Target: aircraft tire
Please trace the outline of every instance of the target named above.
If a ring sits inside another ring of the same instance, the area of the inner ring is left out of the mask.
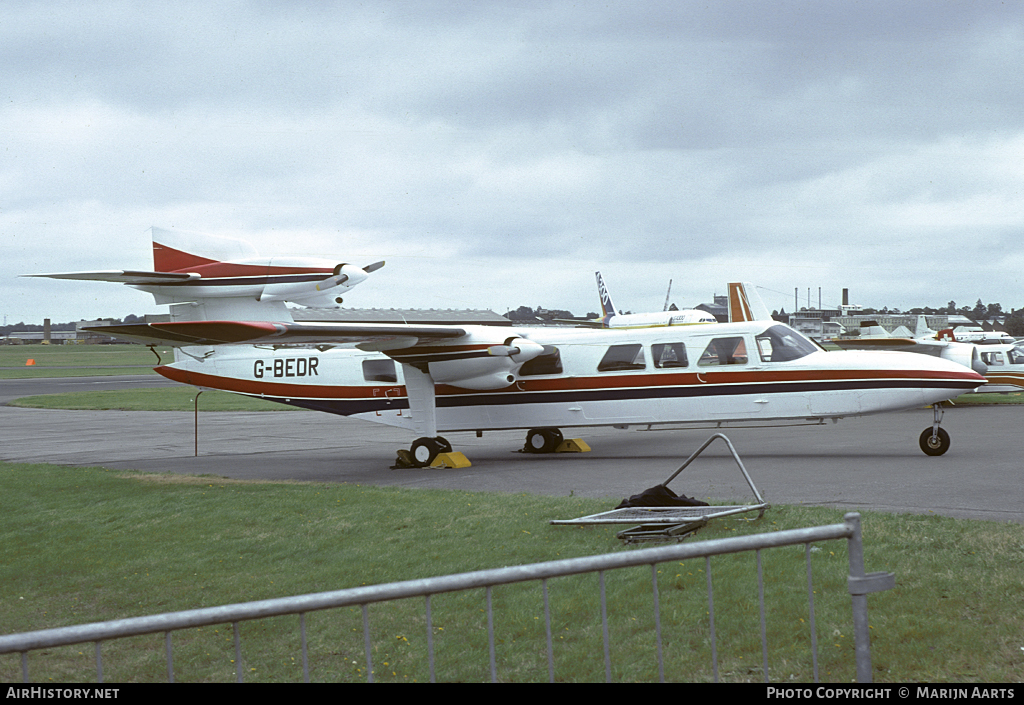
[[[447,452],[437,438],[421,437],[413,442],[410,448],[410,453],[414,462],[416,467],[427,467],[433,462],[438,454],[442,452]],[[450,451],[450,444],[443,439],[440,439],[448,448]]]
[[[929,456],[939,456],[945,453],[950,447],[950,439],[949,435],[944,429],[940,428],[937,431],[937,435],[933,437],[932,428],[930,427],[924,430],[920,436],[919,443],[922,451]]]
[[[561,431],[556,428],[542,428],[540,429],[532,429],[528,432],[524,449],[527,453],[552,453],[562,443],[563,439]]]

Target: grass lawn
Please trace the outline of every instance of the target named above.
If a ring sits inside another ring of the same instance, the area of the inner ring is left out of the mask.
[[[163,411],[194,411],[197,388],[191,386],[181,385],[168,387],[102,391],[79,392],[23,397],[9,402],[10,406],[53,409],[88,410]],[[217,390],[204,390],[198,398],[199,411],[288,411],[296,408],[287,405]]]
[[[152,369],[157,363],[157,357],[146,347],[138,345],[8,345],[0,346],[0,379],[137,374],[155,374]],[[173,354],[169,348],[157,348],[164,363],[173,361]]]
[[[551,526],[546,522],[608,509],[619,501],[374,487],[343,484],[240,482],[221,478],[116,472],[103,469],[0,463],[0,633],[14,632],[623,550],[612,528]],[[874,677],[877,682],[1018,682],[1024,679],[1024,532],[1021,525],[863,512],[866,570],[896,572],[897,589],[869,596]],[[666,677],[685,682],[711,680],[704,561],[658,565]],[[763,551],[771,680],[811,681],[804,549],[795,547]],[[755,556],[739,554],[712,559],[718,652],[723,681],[761,681]],[[597,576],[549,580],[557,680],[604,680]],[[812,552],[820,677],[827,682],[849,682],[855,677],[846,542],[830,542]],[[649,568],[607,574],[613,679],[627,682],[657,678]],[[477,681],[489,679],[484,594],[479,590],[433,598],[432,617],[438,679],[446,681]],[[494,588],[499,679],[509,681],[547,680],[542,597],[536,583]],[[424,601],[407,600],[370,608],[376,680],[408,682],[428,680]],[[311,678],[320,681],[365,681],[361,614],[357,608],[307,614]],[[262,620],[241,625],[245,677],[253,681],[301,681],[297,617]],[[224,625],[174,633],[175,674],[180,681],[231,681],[235,671],[231,626]],[[104,677],[109,683],[166,679],[162,634],[103,643]],[[690,541],[840,522],[842,510],[785,506],[770,508],[761,521],[717,520]],[[35,681],[77,682],[95,679],[92,644],[29,654],[30,677]],[[0,655],[0,682],[20,680],[20,657]]]
[[[953,405],[991,405],[1014,404],[1020,404],[1024,403],[1024,392],[1015,392],[1011,393],[973,393],[961,395],[953,400]]]

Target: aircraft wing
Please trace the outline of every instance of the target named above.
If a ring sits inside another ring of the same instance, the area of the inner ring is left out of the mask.
[[[354,344],[362,350],[381,351],[411,347],[422,341],[438,341],[462,337],[466,332],[464,328],[439,325],[274,322],[246,321],[183,321],[173,322],[88,327],[89,331],[146,344],[164,344],[176,347],[197,345],[252,344]]]
[[[59,279],[101,281],[128,284],[156,284],[173,283],[198,279],[200,275],[196,273],[178,273],[123,270],[102,270],[94,271],[21,275],[27,277],[38,277]]]

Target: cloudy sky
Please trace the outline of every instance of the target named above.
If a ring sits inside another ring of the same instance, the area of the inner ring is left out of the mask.
[[[150,225],[249,239],[264,254],[304,254],[363,264],[385,258],[387,266],[346,297],[346,306],[509,309],[522,305],[569,309],[579,315],[599,309],[593,273],[600,268],[620,309],[661,310],[670,279],[673,301],[682,307],[708,301],[731,281],[754,281],[769,308],[792,310],[795,291],[834,306],[847,286],[854,304],[895,307],[1000,302],[1006,310],[1024,307],[1024,4],[1013,2],[874,1],[456,2],[22,2],[0,4],[0,312],[11,324],[161,312],[149,296],[120,286],[17,278],[24,273],[151,267]]]

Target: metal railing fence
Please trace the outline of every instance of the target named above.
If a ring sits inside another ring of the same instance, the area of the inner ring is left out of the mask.
[[[599,581],[606,681],[611,679],[608,613],[605,592],[605,571],[648,565],[652,568],[654,621],[659,680],[665,680],[657,574],[658,563],[705,558],[711,650],[714,680],[719,681],[711,556],[756,551],[757,557],[763,672],[766,683],[769,676],[761,550],[771,548],[804,544],[807,566],[807,582],[814,676],[818,680],[817,647],[810,555],[812,542],[847,539],[849,562],[848,588],[852,601],[857,677],[860,682],[872,681],[866,595],[895,585],[892,573],[865,574],[859,513],[848,513],[841,524],[830,525],[651,548],[362,587],[57,628],[0,636],[0,654],[21,653],[22,680],[29,682],[28,653],[35,650],[94,642],[97,680],[103,682],[101,647],[103,641],[164,632],[168,681],[175,680],[171,634],[180,629],[232,623],[237,681],[243,680],[239,622],[284,615],[299,615],[304,680],[309,680],[305,615],[310,612],[352,606],[361,607],[367,677],[372,683],[374,671],[368,609],[370,604],[417,597],[425,598],[428,659],[431,682],[436,680],[430,596],[474,589],[485,588],[491,681],[498,680],[491,590],[494,586],[540,580],[543,593],[549,681],[555,678],[551,621],[547,581],[551,578],[597,572]]]

